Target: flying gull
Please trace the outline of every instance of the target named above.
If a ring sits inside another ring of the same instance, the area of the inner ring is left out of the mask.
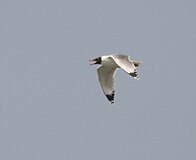
[[[113,55],[107,55],[95,58],[96,59],[90,60],[89,59],[90,65],[100,64],[101,65],[97,70],[99,81],[103,91],[108,100],[112,103],[114,103],[115,88],[114,85],[114,77],[116,72],[118,68],[121,68],[135,79],[139,79],[138,74],[136,68],[137,67],[143,62],[139,61],[136,61],[130,60],[129,56],[124,55],[120,54],[117,54]]]

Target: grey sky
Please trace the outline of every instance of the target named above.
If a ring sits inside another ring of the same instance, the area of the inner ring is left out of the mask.
[[[164,0],[160,1],[112,0],[85,0],[81,1],[61,0],[35,0],[31,1],[19,0],[0,0],[0,7],[0,126],[0,160],[7,160],[91,160],[173,160],[196,159],[196,100],[196,75],[195,71],[196,49],[196,2],[192,0]],[[98,82],[95,66],[91,67],[87,64],[89,59],[112,53],[121,53],[130,55],[132,59],[144,61],[138,71],[141,80],[137,81],[119,70],[116,75],[116,89],[115,104],[111,105],[104,96]]]

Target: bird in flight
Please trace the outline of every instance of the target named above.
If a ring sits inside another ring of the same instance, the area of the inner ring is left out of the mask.
[[[137,67],[143,62],[139,61],[130,60],[129,56],[124,55],[120,54],[114,54],[112,55],[107,55],[95,58],[91,60],[89,60],[90,65],[100,64],[101,66],[97,68],[98,77],[100,84],[104,93],[108,100],[112,103],[114,103],[115,88],[114,85],[114,77],[116,72],[118,68],[122,68],[125,72],[132,76],[133,78],[138,80],[139,79],[138,74],[136,68]]]

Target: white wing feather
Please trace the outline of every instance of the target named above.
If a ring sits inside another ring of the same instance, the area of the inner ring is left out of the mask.
[[[114,78],[116,70],[116,68],[111,68],[103,66],[100,66],[97,70],[99,81],[101,86],[104,93],[108,99],[109,100],[113,103],[114,94],[115,90],[114,82]],[[109,96],[113,96],[111,98],[107,97]]]
[[[132,73],[134,73],[136,70],[136,66],[135,68],[134,63],[131,62],[128,58],[128,56],[120,55],[113,55],[111,56],[113,60],[117,63],[118,66],[119,64],[119,68],[120,67],[129,74]]]

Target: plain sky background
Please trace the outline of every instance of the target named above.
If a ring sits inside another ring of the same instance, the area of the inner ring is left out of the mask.
[[[145,160],[196,160],[196,155],[196,32],[196,0],[190,0],[77,0],[0,0],[0,160],[7,160]],[[97,78],[96,66],[89,67],[88,60],[105,54],[120,53],[130,55],[132,59],[144,61],[138,69],[140,80],[136,81],[120,69],[116,75],[116,89],[115,104],[111,105],[103,94]]]

